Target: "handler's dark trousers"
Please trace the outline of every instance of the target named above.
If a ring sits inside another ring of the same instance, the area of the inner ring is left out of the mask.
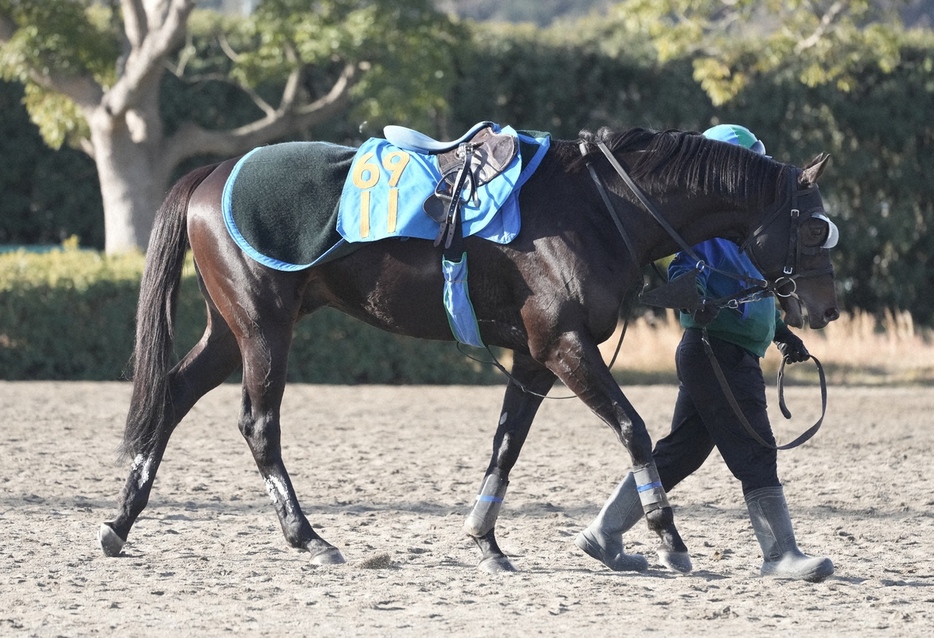
[[[744,494],[761,488],[779,486],[776,450],[765,447],[748,434],[733,410],[715,374],[701,339],[701,330],[687,329],[676,351],[676,365],[680,386],[670,433],[656,443],[653,456],[664,489],[668,491],[701,466],[715,445],[732,474],[741,481]],[[766,409],[765,385],[758,357],[739,346],[711,337],[711,346],[733,393],[747,420],[764,440],[775,444]]]

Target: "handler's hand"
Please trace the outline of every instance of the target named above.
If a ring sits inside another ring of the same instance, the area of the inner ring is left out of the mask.
[[[793,334],[787,326],[782,326],[776,333],[774,340],[786,363],[792,363],[802,362],[811,357],[803,342],[800,338]]]

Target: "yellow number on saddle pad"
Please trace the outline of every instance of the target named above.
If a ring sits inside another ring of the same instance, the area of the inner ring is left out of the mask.
[[[369,152],[362,155],[354,165],[352,175],[352,184],[360,190],[360,231],[361,237],[368,237],[370,230],[370,190],[378,184],[383,174],[379,163],[375,161],[375,152]],[[394,232],[396,228],[398,209],[398,190],[397,186],[410,159],[410,155],[406,151],[396,150],[388,153],[382,157],[381,166],[389,173],[387,209],[387,226],[390,233]]]

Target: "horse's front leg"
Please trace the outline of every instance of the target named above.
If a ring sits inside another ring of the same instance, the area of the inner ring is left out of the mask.
[[[509,473],[515,464],[534,417],[543,399],[556,380],[555,375],[526,355],[515,353],[511,374],[516,379],[507,385],[499,421],[493,443],[493,453],[474,506],[465,523],[465,532],[474,539],[482,553],[478,569],[492,573],[516,570],[499,547],[495,538],[495,525],[506,491]],[[516,382],[523,384],[523,390]]]
[[[612,428],[630,455],[638,491],[649,528],[659,536],[661,543],[658,554],[662,563],[674,570],[684,573],[691,571],[692,567],[687,549],[676,528],[672,511],[652,457],[652,443],[644,422],[625,396],[602,359],[596,341],[570,332],[563,335],[547,360],[549,368],[593,411]]]
[[[240,343],[243,354],[243,395],[239,429],[248,444],[274,506],[285,538],[292,547],[312,553],[311,561],[319,565],[345,563],[339,550],[322,539],[313,529],[302,510],[282,459],[281,450],[280,409],[285,386],[287,353],[291,340],[291,325],[284,330],[268,335],[256,335]]]

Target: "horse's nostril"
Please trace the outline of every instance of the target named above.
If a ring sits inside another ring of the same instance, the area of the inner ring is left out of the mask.
[[[826,310],[824,314],[825,318],[828,322],[837,320],[839,317],[839,311],[835,308],[831,308]]]

